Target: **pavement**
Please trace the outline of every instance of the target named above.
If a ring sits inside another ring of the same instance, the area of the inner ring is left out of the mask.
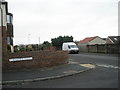
[[[82,64],[75,62],[70,61],[68,64],[64,65],[57,66],[49,68],[43,68],[28,70],[11,71],[3,72],[2,75],[2,82],[0,82],[0,85],[15,84],[19,84],[32,82],[41,81],[54,79],[61,78],[68,76],[70,76],[81,73],[94,69],[97,66],[90,64]]]

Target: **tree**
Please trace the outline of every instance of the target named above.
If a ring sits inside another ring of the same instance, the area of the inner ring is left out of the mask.
[[[38,44],[32,44],[32,49],[34,50],[38,50],[39,46],[38,48]]]
[[[65,37],[60,36],[56,38],[52,38],[51,40],[52,42],[53,47],[54,46],[59,50],[61,50],[62,46],[63,43],[66,42],[73,42],[73,37],[71,36],[63,36]]]
[[[20,47],[17,45],[15,45],[14,48],[14,52],[16,52],[20,51]]]
[[[7,45],[7,52],[11,52],[11,48],[10,45]]]
[[[39,46],[40,50],[43,50],[52,46],[51,43],[47,42],[49,41],[44,41],[42,45]]]

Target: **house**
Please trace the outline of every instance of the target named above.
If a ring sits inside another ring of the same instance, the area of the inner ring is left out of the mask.
[[[14,38],[13,31],[13,14],[11,13],[7,13],[7,44],[13,46],[13,36]]]
[[[108,36],[106,40],[106,44],[120,44],[120,36]]]
[[[8,49],[6,49],[9,44],[11,50],[9,51],[13,52],[14,51],[13,44],[13,21],[12,23],[13,19],[13,14],[8,12],[8,3],[4,0],[2,0],[0,4],[0,14],[1,20],[0,18],[1,25],[2,26],[0,26],[2,30],[1,29],[2,33],[2,46],[5,46],[3,47],[2,47],[2,51],[3,53],[8,51],[6,50]]]
[[[82,40],[77,42],[77,44],[80,50],[80,52],[88,52],[87,45],[91,45],[100,44],[105,44],[107,42],[105,40],[97,36],[93,36],[95,37],[86,37],[86,38]]]

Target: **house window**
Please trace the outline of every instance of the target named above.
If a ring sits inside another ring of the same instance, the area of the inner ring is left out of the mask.
[[[10,37],[7,37],[7,44],[10,45]]]
[[[11,23],[11,19],[10,15],[7,15],[7,23]]]
[[[13,45],[13,37],[7,37],[7,44],[9,45]]]

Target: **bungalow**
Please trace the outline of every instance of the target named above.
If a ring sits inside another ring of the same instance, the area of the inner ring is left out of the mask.
[[[80,50],[80,52],[88,52],[87,47],[87,45],[91,45],[100,44],[105,44],[107,42],[101,38],[97,36],[93,36],[95,37],[88,37],[82,40],[77,42],[77,44]]]
[[[106,40],[106,44],[120,44],[120,36],[108,36]]]

